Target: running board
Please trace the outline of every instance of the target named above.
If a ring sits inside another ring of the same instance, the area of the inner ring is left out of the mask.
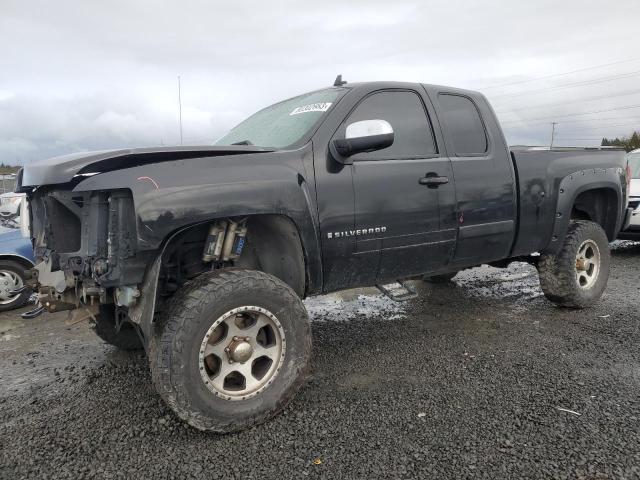
[[[376,285],[379,290],[388,297],[392,300],[398,302],[406,301],[417,297],[418,295],[416,291],[411,288],[407,285],[398,281],[383,285]]]

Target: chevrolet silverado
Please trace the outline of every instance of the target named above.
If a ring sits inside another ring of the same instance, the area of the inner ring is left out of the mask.
[[[379,285],[396,300],[412,296],[405,279],[446,278],[461,270],[482,264],[505,266],[514,261],[527,261],[537,266],[542,290],[549,301],[563,307],[583,308],[598,300],[607,284],[610,264],[609,241],[616,238],[626,214],[628,181],[622,150],[599,148],[509,148],[493,110],[484,96],[472,91],[418,83],[376,82],[347,84],[338,78],[333,86],[282,101],[255,113],[211,146],[126,149],[73,154],[27,165],[19,175],[19,191],[27,193],[31,217],[31,235],[37,264],[26,283],[38,293],[38,303],[26,316],[62,310],[90,317],[99,336],[122,349],[146,348],[153,381],[161,397],[181,418],[198,429],[220,432],[237,430],[264,421],[283,409],[302,385],[308,371],[311,352],[310,324],[302,299],[307,296],[356,287]]]

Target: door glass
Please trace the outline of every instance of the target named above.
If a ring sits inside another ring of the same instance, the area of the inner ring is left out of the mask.
[[[405,91],[388,91],[373,94],[367,97],[359,104],[346,121],[345,125],[358,121],[365,120],[382,119],[390,123],[394,131],[394,142],[390,147],[373,152],[363,153],[353,156],[353,160],[371,160],[413,158],[422,158],[435,155],[437,151],[431,126],[420,98],[416,93]]]
[[[484,127],[479,113],[475,105],[469,98],[458,95],[442,94],[439,97],[439,102],[443,111],[443,117],[446,129],[451,139],[455,156],[462,156],[484,154],[487,150],[487,141]]]

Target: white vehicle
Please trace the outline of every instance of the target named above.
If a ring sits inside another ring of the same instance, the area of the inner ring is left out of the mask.
[[[631,176],[628,208],[633,209],[628,227],[618,235],[618,238],[627,239],[640,239],[640,148],[627,153],[627,163]]]
[[[15,228],[19,225],[20,209],[25,197],[24,193],[7,192],[9,193],[0,194],[0,223],[4,226]]]

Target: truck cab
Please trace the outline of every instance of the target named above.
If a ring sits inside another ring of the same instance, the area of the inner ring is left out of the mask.
[[[508,254],[514,239],[517,208],[513,166],[503,135],[488,104],[481,94],[450,88],[398,83],[372,83],[352,86],[353,91],[331,114],[325,127],[318,131],[314,149],[319,220],[322,233],[325,290],[347,288],[354,284],[373,284],[426,273],[434,274],[503,258]],[[337,162],[331,151],[332,142],[345,136],[348,126],[372,119],[383,119],[393,127],[393,145],[383,149],[357,153]],[[345,205],[353,205],[353,220],[346,221],[343,212],[335,211],[336,192]]]

